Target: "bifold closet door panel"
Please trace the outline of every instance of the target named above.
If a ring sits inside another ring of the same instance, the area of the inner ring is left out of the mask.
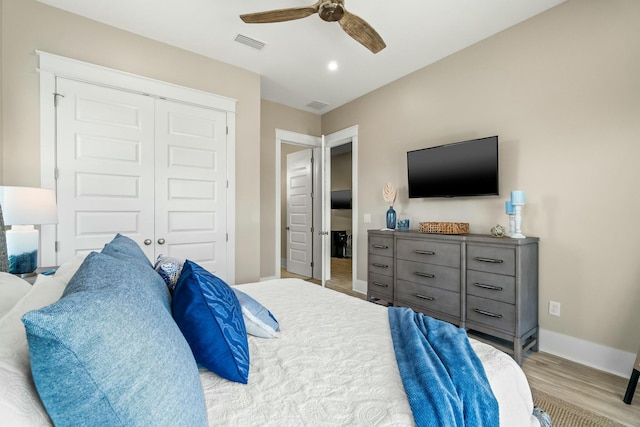
[[[56,79],[57,100],[57,133],[56,137],[57,195],[59,218],[57,229],[58,252],[57,261],[59,265],[73,258],[75,254],[101,250],[105,243],[109,242],[117,232],[125,234],[140,243],[150,259],[154,257],[154,248],[141,244],[146,239],[153,238],[154,232],[153,216],[154,212],[155,100],[151,97],[62,78]]]

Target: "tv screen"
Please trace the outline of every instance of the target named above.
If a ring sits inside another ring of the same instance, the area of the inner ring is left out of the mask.
[[[351,209],[351,190],[340,190],[336,191],[331,191],[331,209]]]
[[[452,197],[499,195],[498,150],[498,136],[488,137],[411,151],[407,152],[408,184],[409,198]]]

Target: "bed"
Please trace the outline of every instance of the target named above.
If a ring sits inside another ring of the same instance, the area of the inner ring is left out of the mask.
[[[272,339],[247,334],[249,365],[247,382],[231,381],[201,367],[197,372],[197,383],[203,396],[207,425],[249,426],[283,425],[310,426],[410,426],[415,424],[396,359],[387,308],[355,298],[297,279],[278,279],[234,286],[234,291],[241,291],[260,303],[279,323],[279,331]],[[41,389],[41,370],[26,335],[22,319],[25,314],[57,302],[70,283],[78,283],[77,272],[87,261],[80,255],[50,276],[39,276],[33,287],[26,288],[13,277],[1,276],[0,294],[11,293],[13,301],[0,318],[0,423],[15,426],[52,426],[50,405],[45,410],[42,401],[51,402],[51,396],[40,398],[46,391]],[[499,406],[499,423],[505,426],[539,426],[525,374],[510,356],[486,344],[470,339],[471,347],[480,360]],[[124,376],[132,389],[165,374],[174,357],[160,363],[160,374],[149,375],[146,370],[155,357],[167,352],[155,350],[151,356],[125,355],[126,360],[143,359],[144,364]],[[183,389],[172,395],[173,390],[158,397],[174,396],[166,402],[147,402],[146,412],[157,412],[154,408],[171,406],[181,408],[200,405],[199,395],[190,399]],[[47,375],[53,375],[59,396],[73,393],[77,383],[70,379],[49,355]],[[159,408],[158,413],[138,424],[173,425],[172,418],[163,418]],[[80,415],[84,425],[96,424],[85,409]],[[107,329],[117,331],[129,321],[121,320]],[[170,386],[186,376],[182,375],[169,378]],[[81,329],[75,319],[75,329]],[[33,386],[36,375],[38,387]]]

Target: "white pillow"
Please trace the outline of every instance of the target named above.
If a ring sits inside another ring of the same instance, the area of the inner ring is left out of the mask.
[[[2,318],[19,299],[31,289],[31,284],[19,277],[6,272],[0,272],[0,318]]]
[[[83,261],[86,256],[82,255],[60,267],[54,275],[50,276],[39,275],[34,284],[13,306],[0,320],[0,411],[2,423],[13,426],[42,426],[52,424],[41,402],[32,379],[30,367],[29,352],[25,329],[22,323],[21,318],[26,312],[44,307],[58,300],[62,294],[68,282]]]

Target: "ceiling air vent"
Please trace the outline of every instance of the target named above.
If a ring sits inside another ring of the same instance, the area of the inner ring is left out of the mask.
[[[311,102],[306,106],[315,109],[320,110],[324,108],[330,104],[321,101],[315,100]]]
[[[257,40],[251,38],[243,35],[239,34],[235,37],[235,41],[240,43],[258,50],[262,50],[265,46],[266,44]]]

